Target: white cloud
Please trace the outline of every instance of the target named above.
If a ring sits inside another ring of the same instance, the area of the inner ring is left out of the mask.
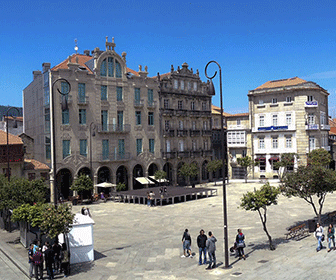
[[[301,78],[307,80],[320,79],[327,79],[336,78],[336,70],[334,71],[329,71],[317,73],[314,73],[303,77]]]

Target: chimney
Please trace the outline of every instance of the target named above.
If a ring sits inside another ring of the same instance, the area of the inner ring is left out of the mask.
[[[84,54],[87,56],[90,56],[90,50],[84,50]]]
[[[38,77],[42,75],[42,72],[38,70],[37,71],[33,71],[33,80],[36,80]]]
[[[50,65],[52,64],[45,62],[42,64],[43,72],[43,73],[47,72],[50,68]]]

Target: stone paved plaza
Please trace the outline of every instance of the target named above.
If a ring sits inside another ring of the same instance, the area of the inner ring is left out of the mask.
[[[239,260],[230,254],[231,269],[223,269],[223,226],[222,187],[221,183],[207,185],[212,188],[217,188],[219,192],[218,196],[160,207],[148,207],[143,205],[108,202],[91,205],[90,209],[95,222],[94,229],[94,239],[96,255],[95,263],[82,265],[74,268],[69,279],[88,279],[107,280],[136,279],[289,279],[335,279],[336,271],[336,251],[327,252],[326,248],[316,253],[316,241],[313,234],[298,241],[285,239],[286,228],[305,220],[314,218],[313,209],[302,200],[295,198],[289,199],[280,195],[278,205],[269,207],[267,224],[270,233],[277,245],[277,249],[273,252],[268,249],[267,237],[263,231],[259,216],[256,212],[247,212],[242,209],[238,208],[242,194],[249,190],[260,187],[259,183],[244,183],[240,181],[233,181],[227,186],[229,235],[229,247],[233,244],[237,228],[242,228],[246,238],[246,245],[245,252],[249,257],[245,260]],[[201,227],[207,232],[211,229],[218,240],[217,245],[217,260],[219,267],[210,271],[205,270],[205,265],[199,266],[196,239]],[[192,238],[192,249],[196,254],[194,258],[181,258],[182,252],[181,238],[185,228],[189,228]],[[327,196],[323,213],[336,210],[335,193]],[[18,243],[15,250],[22,258],[26,257],[26,251],[20,248]],[[81,206],[75,206],[72,211],[79,213]],[[9,241],[9,235],[0,231],[0,237],[6,236]]]

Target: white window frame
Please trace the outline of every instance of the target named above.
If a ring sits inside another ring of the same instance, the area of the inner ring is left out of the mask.
[[[287,126],[291,126],[292,122],[292,115],[293,114],[290,113],[286,114],[286,124]]]

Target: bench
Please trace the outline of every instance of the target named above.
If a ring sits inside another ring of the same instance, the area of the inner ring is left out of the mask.
[[[309,234],[309,229],[307,228],[305,223],[302,224],[294,227],[293,227],[288,230],[288,233],[284,234],[286,235],[286,240],[289,239],[294,238],[303,237],[308,234]]]

